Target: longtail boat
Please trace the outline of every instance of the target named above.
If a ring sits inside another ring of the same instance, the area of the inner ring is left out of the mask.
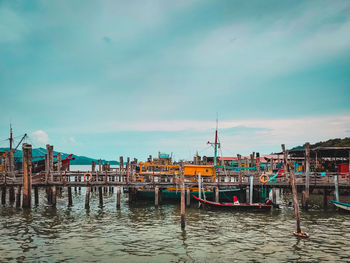
[[[344,211],[350,212],[350,204],[346,203],[344,203],[337,201],[329,199],[327,199],[337,207]]]
[[[193,198],[199,201],[202,205],[205,208],[217,210],[245,210],[257,212],[258,211],[268,211],[272,208],[273,204],[272,204],[271,200],[267,200],[265,204],[255,203],[257,204],[241,204],[236,201],[232,203],[220,203],[209,201],[199,198],[194,195],[193,194]]]

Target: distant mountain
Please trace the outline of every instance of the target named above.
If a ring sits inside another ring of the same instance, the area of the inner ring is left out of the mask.
[[[350,147],[350,137],[346,137],[342,139],[340,138],[330,139],[326,141],[324,141],[318,142],[314,144],[310,144],[310,148],[312,149],[318,147]],[[301,150],[305,148],[305,143],[304,145],[295,147],[290,150]]]
[[[73,156],[75,159],[70,162],[70,164],[75,165],[91,165],[92,161],[94,161],[98,164],[98,159],[95,159],[84,156],[80,156],[73,154]],[[32,149],[32,157],[38,157],[33,159],[35,160],[43,159],[45,158],[46,150],[45,148],[36,148]],[[119,165],[119,161],[113,161],[101,160],[101,164],[106,163],[113,165]],[[22,157],[22,152],[21,150],[17,150],[15,154],[15,158],[18,157]],[[62,159],[66,158],[69,154],[65,153],[61,153]],[[7,150],[9,150],[9,148],[0,148],[0,152]],[[54,155],[57,155],[58,151],[54,151]],[[53,159],[56,160],[56,158]]]

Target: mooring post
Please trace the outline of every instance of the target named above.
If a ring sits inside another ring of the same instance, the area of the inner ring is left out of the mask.
[[[157,185],[155,188],[155,206],[158,207],[159,203],[159,188]]]
[[[68,191],[68,205],[70,208],[73,204],[72,199],[72,191],[71,187],[67,187]]]
[[[96,166],[96,162],[94,161],[92,161],[92,168],[91,166],[92,172],[95,172]]]
[[[119,209],[120,209],[121,197],[121,187],[119,186],[117,186],[117,193],[116,204],[116,208]]]
[[[253,192],[254,180],[254,176],[252,175],[250,175],[250,195],[249,199],[251,206],[253,203]]]
[[[186,204],[189,208],[190,204],[190,197],[191,199],[190,193],[190,189],[191,188],[187,187],[187,191]]]
[[[185,190],[184,173],[184,167],[183,162],[181,162],[180,169],[181,188],[181,228],[184,229],[185,229]]]
[[[239,174],[239,183],[241,187],[242,184],[242,176],[241,161],[241,155],[239,154],[237,154],[237,162]]]
[[[16,208],[20,208],[21,206],[21,186],[17,186],[16,189]]]
[[[126,170],[126,183],[129,184],[129,176],[130,170],[129,172],[130,168],[130,159],[131,158],[127,157]]]
[[[15,202],[15,191],[13,186],[12,185],[9,189],[9,203],[12,204]]]
[[[246,187],[246,202],[247,204],[251,202],[250,201],[249,198],[250,200],[249,188],[250,187]]]
[[[272,202],[275,203],[276,203],[276,189],[274,186],[272,189]]]
[[[303,200],[304,201],[302,205],[303,205],[303,208],[308,208],[309,191],[310,177],[310,144],[311,143],[307,142],[305,144],[305,192]]]
[[[57,198],[56,191],[56,186],[52,186],[51,188],[52,200],[51,199],[52,203],[52,206],[55,207],[56,207],[56,202]]]
[[[38,206],[39,204],[39,190],[38,186],[34,186],[34,192],[35,206]]]
[[[90,195],[91,187],[89,186],[86,187],[85,202],[85,209],[89,209],[90,207],[89,200],[90,202]]]
[[[2,194],[1,201],[2,205],[5,205],[6,203],[6,186],[4,186],[6,185],[2,186]]]
[[[214,190],[215,188],[215,202],[218,203],[219,203],[220,199],[219,201],[219,187],[215,187]]]
[[[290,177],[291,184],[293,196],[294,208],[296,219],[296,232],[294,232],[294,235],[301,237],[308,237],[308,234],[303,232],[301,229],[300,224],[300,218],[299,203],[297,195],[296,181],[294,172],[294,168],[291,165],[290,161],[287,160],[288,153],[285,148],[285,144],[282,144],[282,149],[284,156],[284,169],[286,173],[289,173]]]
[[[336,174],[335,173],[334,177],[335,193],[336,201],[339,202],[339,192],[338,179],[338,175]]]
[[[198,172],[198,198],[202,199],[201,198],[201,193],[202,189],[201,184],[202,183],[201,174],[202,173]]]
[[[101,172],[101,168],[102,170],[101,165],[101,159],[99,159],[98,162],[99,168],[99,172]]]
[[[29,144],[24,144],[22,145],[23,165],[23,194],[22,207],[25,208],[30,208],[31,206],[31,192],[32,184],[31,180],[32,166],[32,146]]]
[[[102,208],[103,206],[103,191],[102,186],[100,186],[98,187],[99,193],[99,207]]]

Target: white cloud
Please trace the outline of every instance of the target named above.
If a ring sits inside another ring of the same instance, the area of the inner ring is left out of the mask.
[[[48,139],[48,135],[45,131],[41,130],[38,130],[32,133],[32,134],[35,140],[36,141],[40,143],[44,143],[44,144],[48,143],[49,137]]]

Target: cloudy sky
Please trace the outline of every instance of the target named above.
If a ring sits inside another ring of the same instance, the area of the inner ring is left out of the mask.
[[[148,154],[156,155],[158,151],[173,153],[176,158],[192,158],[193,153],[212,155],[212,150],[206,143],[214,139],[215,119],[219,115],[219,132],[223,155],[229,156],[254,152],[268,153],[280,150],[280,144],[285,143],[288,147],[331,138],[350,136],[350,0],[310,1],[242,1],[226,0],[214,1],[164,0],[96,1],[0,0],[0,93],[1,99],[0,140],[7,139],[11,121],[16,137],[28,132],[30,142],[36,147],[53,144],[56,150],[99,158],[115,159],[122,155],[145,159]],[[7,146],[3,140],[0,146]]]

